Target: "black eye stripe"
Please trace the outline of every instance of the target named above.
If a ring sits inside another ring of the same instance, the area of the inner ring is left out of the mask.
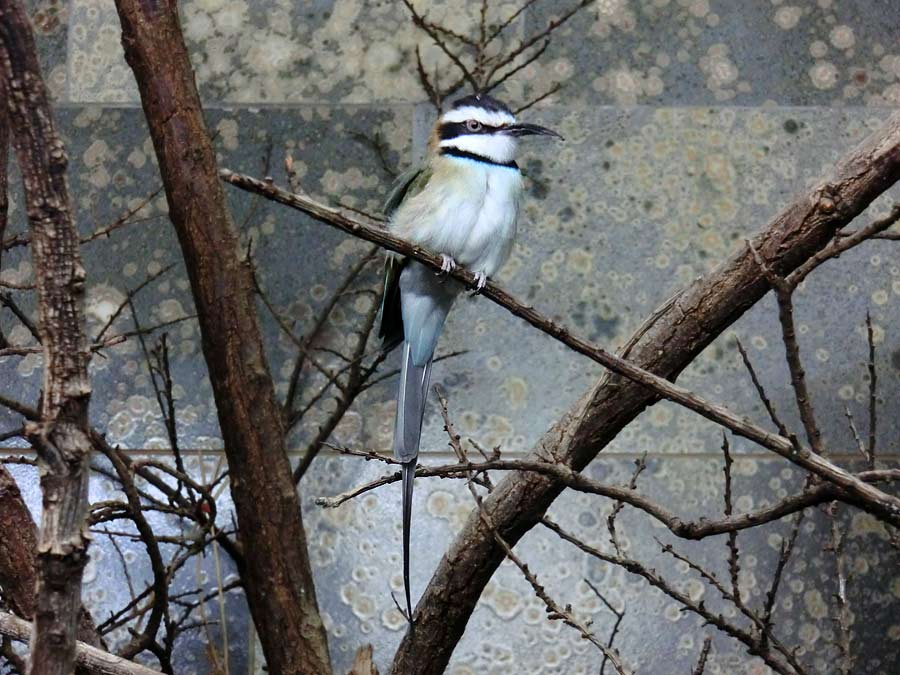
[[[439,136],[440,140],[447,140],[462,135],[481,134],[492,133],[502,128],[499,126],[490,126],[482,123],[480,129],[476,130],[470,130],[467,126],[467,122],[448,122],[440,125],[439,130]]]

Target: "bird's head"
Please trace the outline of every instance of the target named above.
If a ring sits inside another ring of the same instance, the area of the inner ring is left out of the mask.
[[[439,149],[451,148],[473,154],[500,163],[511,162],[515,156],[518,139],[523,136],[534,135],[550,136],[562,139],[559,134],[547,128],[534,124],[518,123],[511,110],[503,103],[485,94],[475,94],[458,99],[452,105],[438,120],[435,130],[435,138]]]

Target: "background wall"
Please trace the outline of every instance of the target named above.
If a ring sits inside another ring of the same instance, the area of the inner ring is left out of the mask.
[[[497,94],[515,107],[560,81],[561,91],[521,116],[561,131],[565,144],[525,143],[520,163],[529,180],[520,240],[499,282],[602,346],[617,347],[672,293],[728,255],[900,104],[900,5],[893,0],[597,0],[556,33],[547,53]],[[419,45],[427,67],[441,63],[438,51],[412,24],[401,2],[185,0],[181,17],[223,166],[286,183],[282,161],[290,153],[304,189],[316,198],[377,211],[393,176],[421,153],[434,115],[418,84],[412,54]],[[113,0],[32,1],[44,68],[71,158],[70,181],[83,234],[135,207],[160,183],[131,72],[122,58]],[[468,351],[435,367],[434,380],[446,390],[458,431],[512,457],[524,451],[597,379],[598,369],[485,301],[465,299],[451,315],[441,349]],[[812,391],[830,448],[853,448],[843,415],[846,405],[863,420],[867,394],[865,314],[871,312],[878,350],[882,460],[897,465],[900,270],[894,242],[867,243],[817,272],[798,294],[797,321]],[[388,664],[405,624],[389,595],[400,590],[399,486],[391,486],[331,511],[312,502],[379,475],[382,467],[324,452],[302,485],[312,558],[334,660],[345,671],[358,644],[373,642],[378,663]],[[709,629],[633,576],[582,558],[545,532],[533,531],[517,549],[558,599],[593,619],[597,633],[607,634],[615,619],[583,583],[589,578],[626,616],[616,643],[626,661],[640,673],[688,672]],[[626,482],[636,456],[649,453],[642,489],[687,517],[721,513],[721,431],[674,405],[658,404],[629,426],[588,470],[603,481]],[[514,567],[504,564],[488,587],[451,664],[450,673],[597,673],[597,651],[565,627],[546,621],[543,607]],[[254,245],[262,282],[275,305],[304,325],[365,246],[276,206],[230,190],[234,218]],[[140,210],[141,221],[85,248],[91,326],[100,327],[131,288],[169,264],[176,266],[135,299],[147,324],[192,314],[188,285],[161,195]],[[883,529],[861,513],[848,513],[846,522],[859,673],[894,673],[900,644],[900,577]],[[768,297],[704,352],[678,382],[761,422],[766,421],[735,349],[734,336],[744,341],[779,411],[795,422],[774,302]],[[796,555],[786,572],[776,616],[778,633],[817,674],[834,671],[833,559],[820,547],[828,520],[818,512],[804,523]],[[138,345],[126,344],[93,361],[92,419],[114,442],[148,455],[166,447],[165,434]],[[214,408],[193,320],[170,327],[183,447],[192,448],[191,471],[210,472],[222,461]],[[472,503],[463,484],[419,480],[416,495],[413,589],[417,596]],[[802,484],[800,472],[737,439],[738,510],[762,507]],[[395,382],[390,379],[366,392],[335,434],[334,441],[360,448],[389,449]],[[619,529],[632,554],[665,571],[678,586],[715,604],[690,571],[663,557],[654,538],[665,534],[645,517],[625,510]],[[128,599],[119,560],[104,538],[97,537],[86,577],[85,602],[98,619]],[[787,525],[775,524],[743,535],[744,591],[761,606]],[[590,540],[603,541],[609,504],[569,494],[554,505],[551,515]],[[233,591],[228,600],[230,667],[235,674],[259,668],[243,598]],[[768,673],[737,643],[717,634],[707,673]],[[26,400],[35,400],[40,384],[40,357],[0,360],[0,378]],[[416,7],[464,34],[476,30],[480,2],[417,2]],[[271,367],[283,395],[290,374],[292,347],[264,311]],[[507,44],[540,28],[570,3],[547,0],[532,6],[514,22]],[[719,538],[678,547],[725,575],[725,544]],[[424,462],[450,458],[437,410],[427,415]],[[210,673],[202,631],[180,646],[185,672]],[[32,277],[26,250],[5,254],[0,280],[21,285]],[[333,319],[328,330],[339,339],[368,309],[364,302]],[[33,508],[40,502],[34,474],[27,468],[12,467]],[[210,564],[184,575],[184,587],[216,584]],[[140,544],[124,553],[135,579],[147,573]],[[25,228],[21,195],[13,194],[11,228]],[[507,18],[518,5],[490,2],[491,15]],[[891,198],[873,204],[865,220],[887,213]],[[98,500],[111,493],[112,485],[97,479],[91,489]],[[313,418],[295,437],[297,447],[316,430]],[[222,523],[228,524],[229,495],[221,493]],[[27,345],[27,332],[16,329],[12,341]],[[4,411],[0,429],[17,423]],[[13,318],[0,312],[5,333]]]

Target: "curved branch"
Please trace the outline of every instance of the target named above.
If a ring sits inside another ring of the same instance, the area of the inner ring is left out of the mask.
[[[771,286],[746,248],[685,289],[639,338],[629,354],[630,362],[580,342],[552,323],[542,323],[542,316],[522,305],[519,316],[630,380],[608,373],[536,445],[530,457],[541,461],[549,457],[579,472],[644,409],[665,395],[706,415],[699,399],[670,383],[700,352],[768,292]],[[900,112],[837,164],[830,179],[799,196],[752,241],[769,268],[784,277],[804,263],[900,178]],[[420,602],[415,633],[406,634],[393,663],[394,673],[442,673],[485,585],[503,558],[503,552],[477,514],[473,514],[439,565]],[[537,522],[565,485],[558,480],[528,472],[516,472],[506,477],[485,502],[485,507],[503,539],[512,545]],[[830,479],[868,502],[874,492],[878,493],[876,511],[887,520],[897,522],[896,499],[859,481],[848,473],[808,451],[795,453],[791,440],[764,431],[721,410],[708,417]],[[326,206],[229,171],[221,171],[222,179],[303,211],[322,222],[439,268],[438,258]],[[511,297],[489,283],[483,295],[506,307]],[[472,275],[460,269],[453,276],[471,285]]]
[[[799,196],[756,237],[753,244],[772,268],[784,277],[823,247],[882,193],[900,179],[900,113],[893,114],[884,126],[837,163],[830,180]],[[629,357],[633,363],[662,377],[674,379],[701,351],[766,294],[770,286],[746,249],[727,260],[685,290],[635,344]],[[393,673],[437,674],[444,670],[483,589],[504,557],[502,551],[474,511],[440,562],[419,603],[415,632],[406,633],[393,662]],[[659,397],[643,386],[608,374],[538,441],[528,459],[553,458],[577,471],[583,469],[632,420]],[[501,536],[511,545],[541,520],[545,511],[565,487],[560,481],[527,472],[514,472],[498,484],[484,505]]]
[[[830,482],[818,483],[795,495],[791,495],[765,508],[750,512],[713,519],[702,517],[694,521],[686,520],[632,488],[605,484],[573,470],[566,465],[543,461],[498,459],[478,462],[464,462],[435,466],[418,465],[415,476],[424,478],[428,477],[464,479],[469,472],[479,473],[490,470],[531,472],[556,479],[570,489],[603,497],[627,504],[651,516],[680,538],[694,540],[750,528],[786,517],[810,507],[833,501],[842,501],[857,505],[843,490]],[[316,498],[316,504],[326,508],[335,508],[367,492],[401,480],[401,474],[397,470],[335,496]],[[856,474],[856,478],[867,483],[900,481],[900,469],[867,471]],[[382,460],[389,464],[400,464],[391,458],[368,453],[363,458]]]

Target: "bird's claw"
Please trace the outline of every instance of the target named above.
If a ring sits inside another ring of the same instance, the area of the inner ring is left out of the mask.
[[[474,287],[471,294],[476,295],[480,294],[484,288],[486,284],[488,279],[487,275],[483,272],[476,272],[474,275]]]
[[[445,254],[441,254],[441,267],[439,275],[444,275],[448,274],[457,268],[457,264],[454,259],[450,256]]]

